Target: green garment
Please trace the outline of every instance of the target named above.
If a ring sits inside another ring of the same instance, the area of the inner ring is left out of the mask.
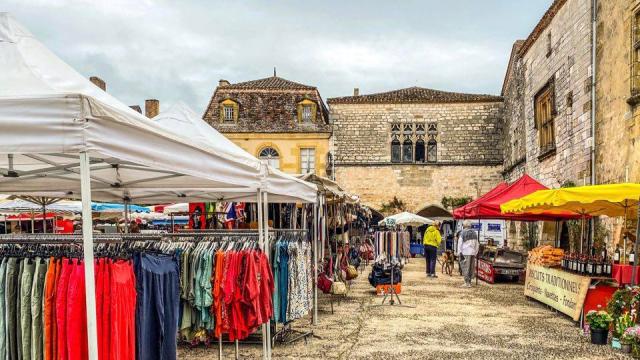
[[[5,261],[7,262],[5,278],[5,302],[6,312],[5,317],[6,321],[7,357],[9,359],[18,359],[18,337],[17,308],[18,290],[19,276],[19,265],[16,258],[9,258]]]
[[[3,258],[0,264],[0,278],[4,286],[0,286],[0,359],[7,359],[7,344],[6,339],[7,335],[5,329],[6,325],[5,320],[6,313],[5,298],[5,292],[6,286],[5,277],[7,265],[8,258]]]
[[[22,359],[32,359],[31,354],[31,326],[32,322],[31,301],[31,293],[36,265],[34,259],[26,259],[22,261],[23,263],[23,269],[20,287],[20,315],[21,319],[20,323],[21,339],[21,351]]]
[[[44,339],[43,333],[44,329],[43,302],[45,282],[48,265],[46,259],[36,258],[35,265],[35,269],[31,292],[31,359],[43,359]]]
[[[434,246],[435,247],[439,247],[442,240],[442,238],[440,232],[438,228],[432,225],[430,226],[429,226],[424,235],[423,242],[424,245]]]

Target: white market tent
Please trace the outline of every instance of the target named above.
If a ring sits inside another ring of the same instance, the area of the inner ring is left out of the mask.
[[[179,102],[155,117],[152,120],[167,130],[189,139],[202,148],[210,148],[221,153],[226,151],[230,157],[241,160],[242,162],[251,166],[260,166],[262,162],[228,139],[203,120],[191,109],[185,103]],[[298,201],[309,202],[315,202],[317,195],[317,187],[313,184],[301,180],[293,176],[284,173],[272,167],[265,164],[267,171],[265,178],[262,183],[262,189],[269,193],[269,202],[294,202]],[[228,197],[228,199],[236,201],[245,201],[248,196],[251,202],[255,197],[255,192],[244,194],[239,193],[235,196]]]
[[[413,226],[418,226],[426,224],[433,224],[434,222],[433,220],[407,212],[402,212],[385,218],[378,223],[380,225],[386,225],[390,224],[394,225]]]
[[[25,28],[7,13],[0,13],[0,129],[0,193],[19,195],[82,198],[82,210],[87,309],[88,346],[90,359],[97,359],[97,344],[91,200],[142,203],[173,202],[182,199],[197,201],[219,201],[253,190],[259,205],[260,240],[267,236],[265,224],[266,194],[260,190],[267,169],[259,163],[252,165],[233,158],[228,153],[201,147],[162,128],[98,88],[47,49]],[[263,348],[270,348],[267,341]]]
[[[189,204],[187,203],[179,203],[167,206],[163,209],[163,213],[166,214],[181,213],[185,213],[189,212]]]

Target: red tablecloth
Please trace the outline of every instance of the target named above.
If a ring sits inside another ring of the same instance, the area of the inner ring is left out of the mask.
[[[612,278],[617,281],[620,286],[631,284],[633,266],[630,265],[614,264],[612,268]],[[640,266],[636,266],[637,272],[635,284],[640,284],[639,277],[640,279]]]

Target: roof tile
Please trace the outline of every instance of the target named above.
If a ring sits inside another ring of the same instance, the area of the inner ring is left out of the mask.
[[[455,103],[478,102],[495,102],[502,101],[503,97],[483,94],[472,94],[449,92],[417,87],[411,87],[409,88],[401,89],[387,92],[371,94],[366,95],[331,98],[326,101],[330,104],[344,104],[367,103]]]

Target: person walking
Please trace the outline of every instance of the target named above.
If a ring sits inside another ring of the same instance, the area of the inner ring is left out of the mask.
[[[465,220],[463,223],[463,229],[460,234],[456,251],[456,255],[462,258],[461,264],[461,268],[464,278],[464,283],[461,287],[471,287],[471,281],[474,271],[473,267],[475,263],[475,258],[479,250],[478,232],[474,230],[473,231],[471,221]]]
[[[426,261],[426,271],[427,277],[437,277],[436,273],[437,251],[440,245],[442,239],[439,228],[440,225],[439,222],[435,222],[426,229],[423,240],[424,249],[424,253]]]

